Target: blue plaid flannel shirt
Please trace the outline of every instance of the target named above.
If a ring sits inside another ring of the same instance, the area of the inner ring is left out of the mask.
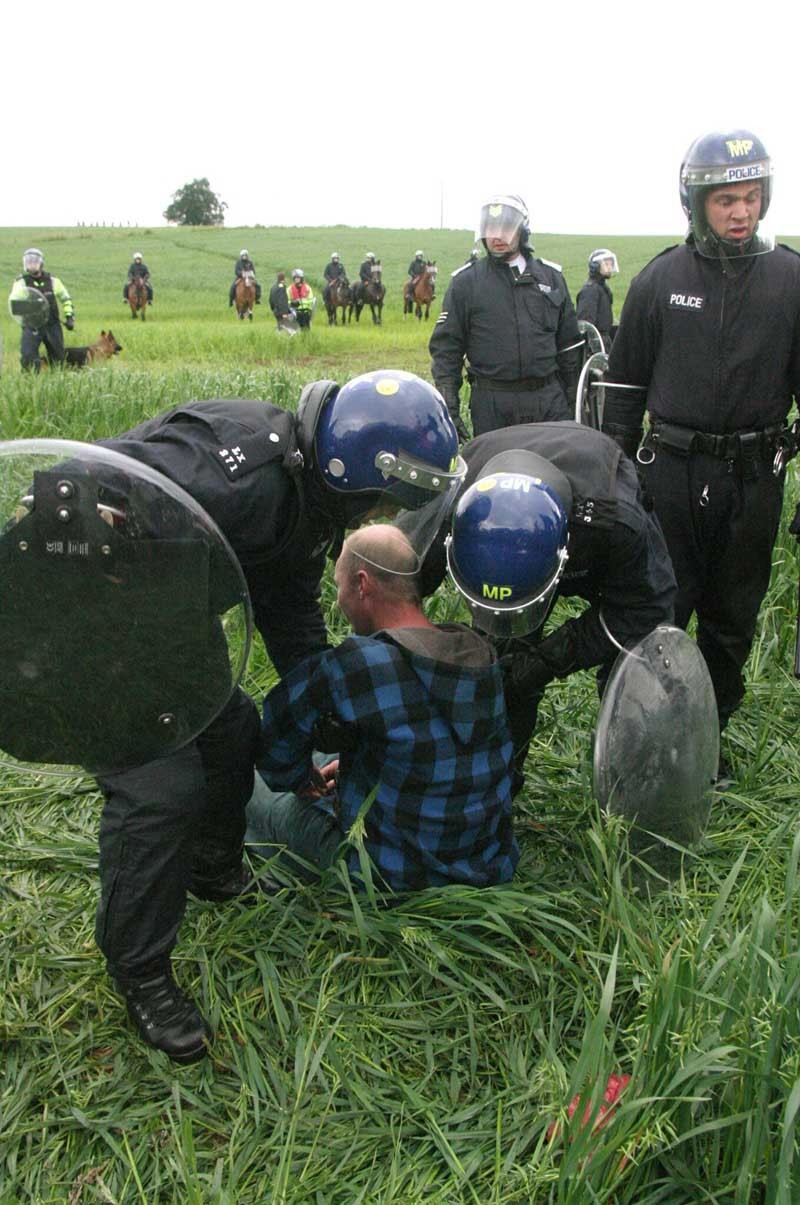
[[[434,629],[432,655],[422,655],[410,636],[411,650],[403,644],[404,634],[417,633],[418,629],[381,632],[369,637],[351,636],[336,648],[311,656],[292,671],[266,697],[263,707],[263,744],[259,768],[272,789],[296,791],[308,782],[317,722],[334,717],[349,735],[341,752],[335,809],[342,831],[348,832],[368,795],[377,792],[365,816],[366,848],[377,871],[376,882],[400,891],[454,883],[488,886],[511,879],[518,857],[511,816],[511,771],[513,752],[507,722],[500,669],[486,647],[474,657],[461,655],[471,642],[487,645],[477,634],[456,624]],[[349,868],[358,873],[357,850],[350,851]],[[332,806],[325,799],[308,806]],[[447,661],[448,650],[460,660]]]

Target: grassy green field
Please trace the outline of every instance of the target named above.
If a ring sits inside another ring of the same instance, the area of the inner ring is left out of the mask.
[[[525,1205],[529,1202],[781,1202],[800,1201],[796,1124],[800,1101],[800,902],[797,750],[800,692],[791,672],[797,595],[797,553],[784,525],[749,667],[747,701],[729,728],[735,787],[715,801],[706,842],[685,859],[682,877],[653,896],[633,890],[623,832],[600,817],[591,792],[591,736],[597,708],[593,679],[584,673],[548,689],[515,818],[523,855],[514,884],[485,892],[454,888],[405,897],[387,911],[333,881],[323,891],[304,888],[246,909],[189,903],[175,960],[176,972],[217,1028],[211,1059],[183,1070],[141,1045],[128,1026],[93,943],[99,796],[88,777],[55,778],[0,771],[0,1205],[113,1202],[249,1205],[264,1202],[323,1205]],[[469,231],[88,229],[0,231],[0,269],[11,286],[25,246],[38,244],[75,299],[78,326],[68,343],[89,343],[111,326],[125,350],[112,364],[82,371],[20,375],[17,358],[18,327],[2,312],[5,360],[0,380],[0,437],[101,438],[190,397],[254,396],[293,407],[304,382],[390,365],[428,373],[428,325],[401,317],[401,285],[416,246],[440,262],[441,284],[472,248]],[[383,325],[330,329],[319,311],[309,337],[278,336],[265,303],[251,325],[238,322],[226,305],[234,261],[241,246],[249,248],[266,288],[276,270],[302,265],[317,292],[330,251],[338,250],[352,275],[368,249],[381,256],[389,297]],[[613,282],[618,307],[631,276],[669,240],[599,237],[537,237],[537,252],[563,264],[573,295],[581,284],[588,251],[605,244],[617,251],[623,273]],[[632,1076],[614,1120],[594,1136],[575,1125],[549,1144],[546,1131],[578,1091],[595,1109],[611,1072]],[[119,296],[132,251],[141,250],[152,271],[157,300],[144,325],[132,322]],[[273,678],[264,654],[255,650],[244,684],[257,698]],[[345,633],[328,580],[323,598],[334,635]],[[436,616],[456,614],[456,600],[445,591],[433,604]]]

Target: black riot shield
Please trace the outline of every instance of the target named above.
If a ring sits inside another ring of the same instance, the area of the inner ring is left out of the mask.
[[[603,378],[608,366],[608,356],[603,352],[597,352],[589,357],[585,362],[579,378],[576,396],[576,404],[575,421],[592,427],[597,430],[602,430],[603,408]]]
[[[658,627],[635,647],[620,653],[609,677],[597,722],[594,750],[594,792],[604,813],[620,815],[633,823],[639,833],[685,846],[699,840],[707,826],[719,753],[719,726],[714,692],[706,664],[695,643],[680,629],[666,625]]]
[[[250,632],[249,598],[238,562],[216,524],[188,494],[155,470],[107,449],[63,441],[26,440],[0,444],[0,749],[18,762],[80,765],[93,771],[118,769],[143,762],[187,743],[216,716],[232,693],[246,661]]]

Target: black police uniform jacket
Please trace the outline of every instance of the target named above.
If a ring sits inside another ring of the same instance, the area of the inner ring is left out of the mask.
[[[331,282],[337,279],[346,277],[346,271],[344,265],[340,262],[335,262],[331,261],[326,266],[324,270],[324,277],[327,281]]]
[[[800,396],[800,254],[781,244],[772,252],[725,262],[700,255],[689,242],[662,252],[637,275],[630,286],[609,361],[608,379],[644,387],[641,394],[609,390],[605,395],[604,426],[640,430],[645,407],[653,419],[715,434],[754,431],[783,424],[794,396]]]
[[[276,318],[278,318],[288,315],[290,311],[285,283],[276,283],[271,287],[269,295],[269,304],[272,311]]]
[[[326,551],[336,531],[309,502],[295,432],[296,416],[263,401],[238,399],[187,403],[145,422],[117,438],[101,441],[103,445],[151,466],[187,490],[220,527],[241,564],[251,597],[255,622],[277,671],[283,675],[308,655],[327,646],[326,629],[318,600]]]
[[[248,258],[240,258],[236,260],[235,269],[235,275],[237,278],[243,275],[245,271],[250,271],[255,272],[255,267],[253,261]]]
[[[516,278],[509,265],[490,256],[459,268],[453,275],[429,343],[433,376],[437,385],[458,389],[461,383],[463,360],[466,355],[472,373],[479,377],[510,381],[547,377],[557,370],[557,352],[577,343],[580,337],[575,312],[564,277],[556,267],[527,253],[525,271]]]
[[[137,277],[141,277],[145,278],[149,276],[149,270],[146,264],[142,262],[133,261],[129,267],[128,272],[128,278],[133,279]]]
[[[593,276],[588,279],[579,292],[577,297],[576,310],[578,319],[590,322],[597,328],[604,341],[606,350],[610,349],[612,341],[613,311],[613,296],[605,278]]]
[[[643,507],[635,468],[612,439],[591,428],[568,421],[526,424],[488,432],[467,443],[461,450],[469,468],[461,492],[468,488],[480,475],[487,462],[502,451],[521,450],[534,452],[556,466],[568,478],[574,495],[569,520],[569,558],[558,588],[558,596],[578,596],[591,603],[588,609],[556,628],[536,645],[536,651],[553,678],[564,677],[577,670],[612,663],[619,651],[605,633],[603,623],[621,646],[638,641],[662,623],[672,623],[676,585],[673,569],[657,519]],[[423,565],[421,584],[425,594],[432,592],[445,576],[446,566],[442,531]]]

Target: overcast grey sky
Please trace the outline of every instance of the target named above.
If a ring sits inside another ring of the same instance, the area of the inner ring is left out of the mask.
[[[710,129],[748,126],[765,140],[776,167],[772,223],[783,235],[800,232],[800,155],[796,133],[798,17],[793,4],[779,13],[777,2],[650,5],[641,2],[468,4],[412,0],[269,2],[183,7],[146,0],[124,7],[89,0],[73,5],[45,0],[36,9],[6,5],[2,23],[4,94],[10,107],[4,140],[5,186],[0,197],[0,225],[74,225],[77,221],[158,225],[174,190],[193,177],[204,176],[227,204],[226,225],[353,225],[473,228],[482,199],[496,191],[519,192],[528,202],[534,231],[608,234],[683,233],[676,180],[682,154],[695,136]]]

